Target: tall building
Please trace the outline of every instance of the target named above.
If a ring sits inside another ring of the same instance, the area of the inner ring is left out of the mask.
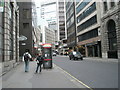
[[[76,22],[75,15],[76,17],[75,12],[75,4],[74,0],[67,0],[66,3],[65,7],[66,5],[66,24],[67,38],[67,44],[70,50],[71,49],[75,49],[76,45]]]
[[[104,2],[101,2],[101,15],[102,19],[101,17],[102,22],[101,20],[102,24],[101,22],[102,37],[102,57],[105,58],[120,58],[120,1],[118,0],[104,0]]]
[[[5,72],[9,71],[12,68],[16,66],[19,62],[19,8],[16,1],[14,1],[8,0],[4,2],[4,10],[2,14],[0,11],[0,61],[2,61],[2,71]]]
[[[35,3],[31,0],[30,0],[26,2],[19,2],[18,4],[20,8],[19,11],[20,9],[20,37],[24,37],[25,39],[20,41],[20,46],[19,44],[20,48],[20,56],[22,56],[26,49],[29,49],[30,53],[34,56],[35,52],[34,54],[34,46],[36,45],[36,41],[34,37],[36,30],[40,30],[38,29],[37,28],[37,21],[36,8]],[[38,37],[40,37],[39,35]]]
[[[66,39],[67,38],[66,35],[66,29],[65,25],[66,27],[65,19],[66,21],[65,12],[65,0],[58,0],[57,4],[58,2],[57,6],[58,14],[58,28],[59,36],[59,40]]]
[[[58,33],[59,33],[57,28],[58,25],[57,25],[57,5],[56,5],[56,1],[47,1],[47,0],[45,0],[44,2],[41,3],[41,18],[45,20],[48,22],[48,27],[55,30],[55,41],[58,41],[59,40],[59,37],[58,36],[59,34]],[[45,2],[46,1],[46,2]]]
[[[42,42],[44,43],[48,43],[53,44],[55,43],[55,30],[52,29],[47,27],[48,26],[44,26],[40,29],[42,29],[42,37],[43,35],[42,39],[43,38]]]
[[[80,0],[80,2],[77,2],[76,5],[76,19],[77,27],[76,25],[77,29],[76,31],[77,33],[77,47],[80,52],[84,55],[88,57],[101,57],[101,36],[100,25],[101,21],[100,20],[101,17],[100,14],[101,16],[100,11],[100,3],[94,0]]]

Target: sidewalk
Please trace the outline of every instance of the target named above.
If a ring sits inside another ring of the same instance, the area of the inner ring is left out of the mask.
[[[3,88],[86,88],[86,86],[81,84],[81,83],[71,76],[63,71],[63,70],[58,67],[59,66],[53,65],[53,69],[42,69],[42,72],[37,74],[34,74],[36,67],[36,62],[32,61],[34,62],[30,62],[30,71],[27,73],[24,72],[24,63],[23,63],[19,65],[14,69],[9,72],[2,77],[3,80],[2,85]]]

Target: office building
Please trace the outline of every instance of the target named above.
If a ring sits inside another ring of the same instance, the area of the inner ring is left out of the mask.
[[[76,19],[77,27],[76,25],[77,29],[76,28],[77,36],[77,45],[78,51],[80,51],[84,56],[89,57],[101,57],[101,35],[100,26],[101,20],[100,22],[101,17],[100,14],[101,16],[100,11],[100,3],[94,0],[80,0],[80,2],[77,2],[76,5]]]
[[[75,15],[76,17],[75,12],[75,4],[74,0],[67,0],[65,5],[66,7],[65,6],[66,10],[66,24],[67,38],[67,44],[69,49],[74,49],[75,51],[76,43],[76,22]]]

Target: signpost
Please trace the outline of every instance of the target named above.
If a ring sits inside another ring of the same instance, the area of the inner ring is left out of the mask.
[[[4,10],[4,0],[0,0],[0,12],[3,12]]]

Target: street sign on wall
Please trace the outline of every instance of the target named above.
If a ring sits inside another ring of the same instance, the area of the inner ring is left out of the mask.
[[[0,0],[0,12],[3,12],[4,10],[4,0]]]

